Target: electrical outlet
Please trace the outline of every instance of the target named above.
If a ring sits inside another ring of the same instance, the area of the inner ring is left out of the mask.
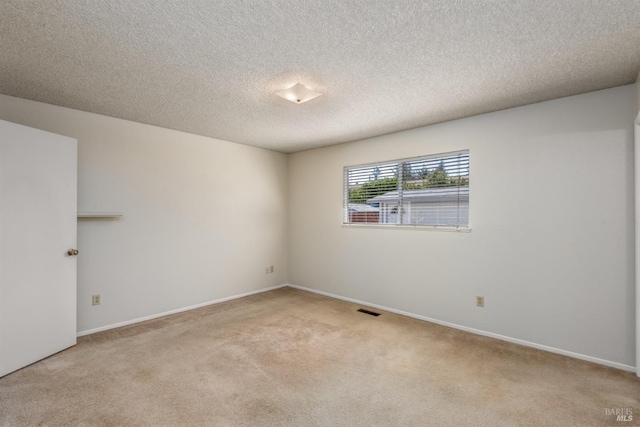
[[[101,303],[101,298],[100,294],[96,294],[92,296],[92,305],[95,306],[100,305]]]
[[[479,307],[484,307],[484,297],[482,296],[476,296],[476,305]]]
[[[270,271],[268,272],[273,273],[274,273],[274,267],[272,264],[270,267]]]

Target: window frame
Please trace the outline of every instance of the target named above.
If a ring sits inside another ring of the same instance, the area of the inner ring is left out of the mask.
[[[349,171],[354,169],[375,168],[381,166],[395,165],[398,170],[401,170],[404,163],[414,162],[424,160],[433,160],[450,157],[458,155],[466,155],[468,159],[467,174],[468,185],[466,186],[469,199],[470,199],[471,154],[469,149],[463,149],[459,150],[398,159],[381,161],[370,163],[351,165],[343,167],[343,204],[342,227],[351,228],[368,228],[391,229],[420,230],[455,232],[471,232],[471,227],[470,208],[468,208],[467,217],[467,225],[428,225],[399,223],[349,222]],[[391,191],[399,191],[402,193],[407,190],[399,188],[402,184],[402,180],[399,180],[398,189]],[[399,195],[399,201],[403,197]],[[470,200],[466,202],[470,205]]]

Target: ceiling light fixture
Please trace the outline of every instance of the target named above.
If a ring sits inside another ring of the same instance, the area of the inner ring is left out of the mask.
[[[301,83],[297,83],[290,88],[281,91],[275,92],[278,96],[295,103],[298,104],[304,103],[321,95],[321,93],[313,91]]]

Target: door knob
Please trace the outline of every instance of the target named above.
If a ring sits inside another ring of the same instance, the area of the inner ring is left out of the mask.
[[[67,253],[70,256],[74,256],[78,255],[79,251],[76,249],[69,249]]]

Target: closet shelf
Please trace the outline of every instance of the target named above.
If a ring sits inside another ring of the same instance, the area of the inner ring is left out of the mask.
[[[78,218],[119,218],[123,216],[123,213],[119,212],[78,212],[77,215]]]

